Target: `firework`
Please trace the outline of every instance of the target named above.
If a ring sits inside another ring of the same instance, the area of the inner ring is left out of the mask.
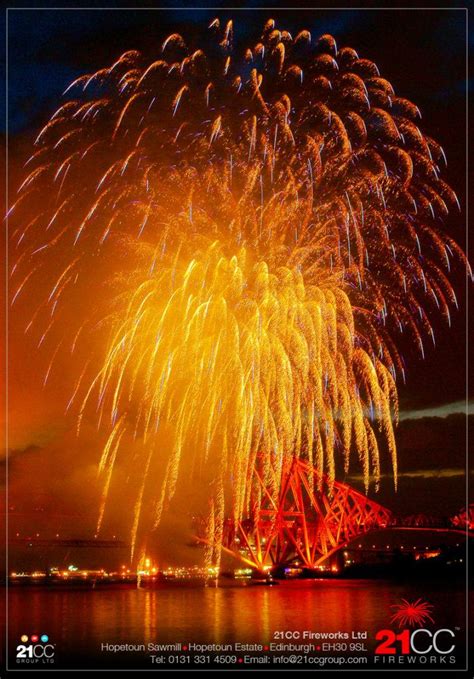
[[[402,599],[402,603],[391,607],[396,611],[392,617],[391,622],[398,623],[400,627],[422,625],[428,621],[434,623],[431,613],[434,607],[420,598],[413,602],[410,602],[405,599]]]
[[[18,252],[13,300],[41,279],[49,288],[27,327],[43,343],[54,337],[46,380],[58,352],[94,346],[74,386],[68,407],[77,407],[80,422],[94,410],[108,436],[100,464],[105,481],[100,523],[117,456],[127,454],[123,442],[131,436],[141,447],[132,541],[135,546],[146,488],[155,486],[151,470],[157,457],[167,471],[154,494],[154,526],[175,491],[178,476],[192,472],[209,484],[209,530],[218,545],[226,510],[237,518],[258,503],[259,486],[254,471],[276,495],[284,470],[294,457],[302,457],[335,478],[338,454],[347,472],[353,450],[362,464],[366,487],[380,476],[378,438],[386,441],[396,481],[396,451],[393,428],[397,418],[396,378],[404,378],[404,364],[398,349],[402,332],[424,353],[425,337],[435,338],[429,315],[436,310],[450,323],[450,307],[458,303],[448,278],[453,261],[467,265],[461,249],[442,228],[443,219],[459,200],[439,174],[445,157],[442,147],[419,129],[419,108],[397,95],[374,64],[325,35],[315,41],[305,29],[293,37],[269,20],[258,43],[245,49],[234,45],[232,21],[223,26],[215,19],[198,48],[189,48],[179,34],[169,36],[153,60],[129,50],[110,66],[78,78],[65,91],[67,97],[38,136],[18,198],[11,211],[18,226],[12,236]],[[159,439],[164,429],[171,442],[165,447]],[[42,206],[31,215],[32,203]]]

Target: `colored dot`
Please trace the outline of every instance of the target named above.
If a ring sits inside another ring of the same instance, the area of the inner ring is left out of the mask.
[[[31,641],[34,643],[38,642],[39,639],[38,635],[35,634],[31,636]]]
[[[264,648],[265,651],[268,651],[269,650],[269,646],[265,645]]]
[[[48,635],[44,634],[41,637],[41,641],[44,643],[48,642],[49,638]]]
[[[24,643],[26,643],[28,640],[28,636],[26,635],[22,635],[21,637],[21,641]]]
[[[322,649],[320,648],[322,647],[318,646],[316,647],[318,651]]]
[[[242,663],[243,661],[242,657],[241,659],[240,657],[238,660],[239,663]]]
[[[183,647],[184,652],[185,651],[189,650],[188,649],[188,648],[185,644]]]

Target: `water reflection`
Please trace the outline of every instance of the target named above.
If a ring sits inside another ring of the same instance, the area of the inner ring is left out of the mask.
[[[368,630],[369,634],[390,625],[391,607],[403,598],[423,598],[433,604],[436,626],[463,627],[465,614],[465,596],[461,585],[453,591],[440,584],[397,584],[378,581],[326,581],[284,582],[272,588],[254,586],[240,587],[218,587],[164,586],[158,589],[49,590],[42,588],[10,588],[9,635],[12,648],[18,643],[21,634],[46,633],[54,640],[63,658],[75,656],[100,658],[100,643],[121,644],[173,643],[177,642],[222,643],[239,641],[245,643],[270,643],[276,630],[292,630],[337,631]]]

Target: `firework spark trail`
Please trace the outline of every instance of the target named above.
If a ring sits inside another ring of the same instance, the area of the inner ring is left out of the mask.
[[[429,317],[434,310],[450,323],[450,306],[458,304],[448,276],[456,260],[469,268],[461,250],[441,226],[450,209],[460,207],[455,192],[439,177],[445,160],[443,148],[419,129],[419,108],[399,96],[373,63],[346,47],[339,50],[329,34],[314,41],[307,30],[294,37],[268,21],[258,44],[244,49],[234,47],[232,21],[221,27],[218,20],[211,23],[200,49],[190,50],[179,34],[169,35],[153,62],[134,50],[125,53],[109,67],[80,77],[65,90],[70,99],[57,110],[35,140],[38,148],[27,162],[28,172],[11,212],[18,226],[12,237],[18,252],[13,303],[43,275],[50,288],[27,328],[30,333],[47,316],[46,328],[38,329],[41,345],[63,321],[65,312],[93,290],[99,291],[91,311],[78,313],[78,326],[61,336],[61,352],[98,334],[101,348],[77,381],[71,400],[79,401],[79,424],[89,407],[97,409],[102,427],[111,427],[100,467],[106,478],[100,519],[121,441],[127,429],[143,444],[144,470],[159,451],[153,441],[163,423],[172,424],[175,441],[165,458],[166,480],[155,496],[155,526],[184,469],[208,467],[215,469],[209,524],[217,537],[226,505],[223,487],[232,478],[232,513],[237,517],[250,510],[258,491],[254,470],[278,493],[283,468],[294,455],[304,457],[335,478],[337,452],[348,470],[350,449],[358,452],[367,488],[371,474],[377,484],[380,472],[377,436],[387,441],[396,480],[396,454],[393,425],[397,418],[396,377],[404,377],[404,363],[397,349],[401,332],[424,353],[424,338],[436,339]],[[144,473],[135,510],[133,544],[138,532],[143,493],[148,479]],[[32,217],[27,207],[40,196],[43,209]]]

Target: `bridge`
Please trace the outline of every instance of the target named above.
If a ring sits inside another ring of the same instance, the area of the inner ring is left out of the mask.
[[[34,536],[30,537],[15,537],[10,539],[8,543],[12,544],[30,546],[47,547],[56,546],[72,548],[96,548],[119,549],[126,549],[130,547],[127,543],[121,540],[94,539],[70,538],[49,538]]]
[[[260,505],[254,508],[251,515],[239,521],[227,519],[224,525],[222,547],[224,552],[257,570],[297,564],[312,571],[320,566],[340,549],[347,546],[355,539],[373,531],[381,530],[420,531],[457,533],[467,537],[474,536],[474,504],[462,510],[456,516],[444,519],[419,514],[401,517],[342,482],[333,481],[306,462],[294,459],[276,500],[261,478],[257,473],[261,489]],[[50,547],[128,549],[128,543],[118,539],[82,539],[59,536],[52,538],[36,535],[21,536],[17,534],[9,542],[31,546]],[[197,536],[198,542],[207,542],[202,534]]]
[[[388,529],[459,533],[465,536],[473,536],[474,520],[474,510],[473,505],[455,517],[442,520],[420,514],[402,518],[398,518],[388,509],[364,496],[345,483],[329,480],[327,476],[304,461],[294,460],[281,488],[277,501],[258,475],[262,493],[262,500],[259,507],[254,509],[253,515],[236,522],[230,518],[224,523],[223,550],[248,565],[258,570],[296,563],[310,570],[316,569],[340,549],[355,539],[371,531]]]

